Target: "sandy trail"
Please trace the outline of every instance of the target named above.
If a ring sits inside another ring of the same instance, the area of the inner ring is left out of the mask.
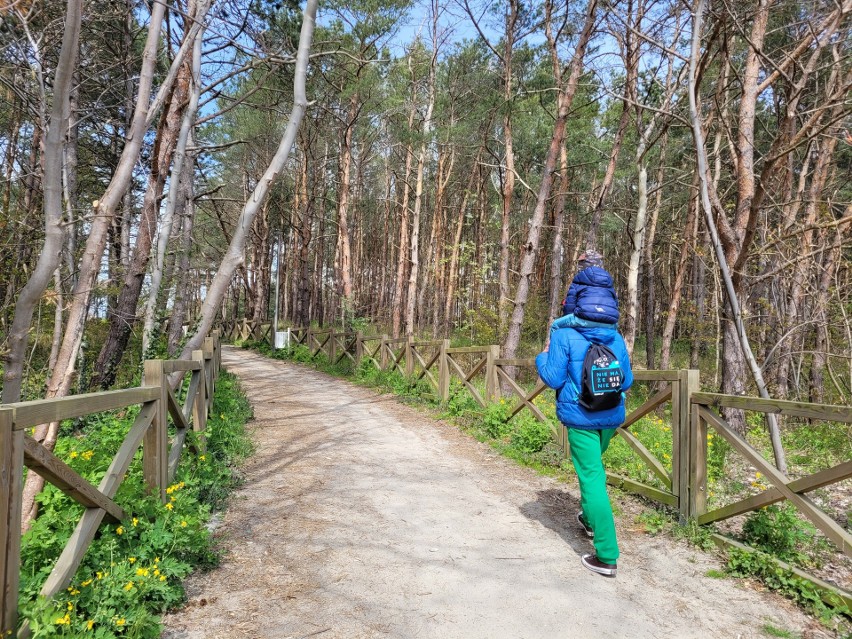
[[[251,426],[258,453],[245,466],[246,482],[233,496],[217,533],[225,554],[218,569],[189,578],[187,606],[167,616],[164,637],[175,639],[423,637],[428,638],[650,638],[765,637],[762,627],[767,623],[811,637],[825,636],[814,623],[781,598],[748,590],[731,581],[704,577],[706,570],[718,566],[713,559],[675,542],[639,533],[628,515],[617,522],[622,550],[617,580],[598,577],[583,569],[578,558],[592,548],[572,519],[579,503],[576,486],[562,484],[519,467],[451,427],[387,397],[297,365],[270,360],[248,351],[224,348],[223,364],[239,376],[256,412]]]

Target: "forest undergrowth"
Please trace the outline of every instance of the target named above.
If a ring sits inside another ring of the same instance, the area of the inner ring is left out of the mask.
[[[239,463],[253,451],[244,427],[252,410],[235,377],[223,371],[217,381],[212,410],[207,423],[207,448],[203,454],[184,453],[174,482],[167,488],[168,500],[165,504],[146,493],[142,476],[141,451],[137,454],[114,500],[128,513],[128,520],[102,526],[65,594],[48,600],[37,594],[79,519],[81,507],[49,483],[38,498],[40,515],[22,541],[22,567],[19,605],[22,619],[28,620],[34,638],[76,637],[153,639],[161,635],[160,614],[182,603],[185,597],[182,581],[193,570],[214,567],[219,559],[209,524],[211,514],[224,507],[228,494],[240,483]],[[139,410],[135,408],[64,422],[55,453],[81,475],[96,484],[104,474]],[[193,432],[188,433],[188,450],[198,443]]]
[[[692,522],[682,522],[675,511],[638,496],[643,508],[635,520],[651,535],[663,533],[686,540],[704,551],[714,551],[712,534],[718,531],[753,547],[757,552],[727,551],[724,572],[708,576],[749,578],[790,598],[838,633],[852,632],[852,611],[838,599],[826,602],[810,583],[770,561],[772,556],[840,585],[849,584],[852,564],[789,504],[773,505],[718,525],[698,526]],[[395,371],[381,371],[366,357],[357,367],[347,358],[333,365],[322,351],[315,355],[302,345],[276,351],[265,341],[247,340],[240,345],[270,357],[310,365],[329,374],[399,396],[404,401],[431,411],[436,418],[447,420],[515,462],[568,483],[574,481],[574,469],[553,440],[552,429],[557,427],[553,390],[544,392],[532,401],[550,422],[540,422],[526,409],[509,419],[518,398],[504,398],[483,408],[454,378],[451,384],[450,398],[443,406],[430,383],[424,379],[415,381]],[[785,429],[784,444],[789,447],[792,471],[802,476],[852,457],[852,438],[843,425],[827,424],[788,424]],[[708,436],[708,510],[767,489],[770,484],[760,473],[739,458],[726,441],[710,432]],[[668,405],[640,419],[630,430],[670,473],[672,462],[671,409]],[[613,440],[604,458],[608,471],[664,490],[663,484],[620,437]],[[810,493],[820,505],[848,528],[852,510],[848,497],[848,481],[826,490]],[[759,415],[749,415],[748,441],[767,455],[772,450]],[[649,384],[638,382],[628,396],[628,412],[642,404],[653,390]],[[530,389],[535,380],[531,378],[520,384]],[[484,396],[484,381],[478,391]]]

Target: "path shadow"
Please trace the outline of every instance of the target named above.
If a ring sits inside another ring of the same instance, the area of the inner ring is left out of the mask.
[[[565,490],[555,489],[548,489],[536,492],[537,499],[522,505],[519,509],[522,514],[529,519],[537,522],[556,533],[580,556],[594,551],[591,541],[585,535],[576,520],[576,514],[580,509],[580,503],[578,498]]]

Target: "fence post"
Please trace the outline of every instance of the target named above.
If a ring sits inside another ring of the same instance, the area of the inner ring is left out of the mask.
[[[335,332],[332,327],[329,334],[328,343],[329,344],[328,351],[329,363],[334,364],[336,352],[335,336]]]
[[[389,338],[388,334],[383,334],[381,339],[380,346],[380,369],[384,371],[387,369],[388,363],[387,345],[386,343]]]
[[[486,355],[486,401],[493,402],[499,400],[499,384],[495,361],[500,357],[500,345],[489,345]]]
[[[21,504],[24,461],[23,448],[24,430],[14,431],[14,409],[0,409],[0,579],[2,587],[0,591],[0,605],[2,617],[2,637],[15,634],[17,623],[17,610],[19,590],[21,529]]]
[[[690,403],[692,394],[700,390],[699,370],[678,370],[677,380],[671,382],[672,386],[672,490],[678,498],[678,508],[682,521],[692,515],[691,498],[693,463],[691,439],[692,428],[691,419],[692,408]]]
[[[199,447],[202,452],[206,450],[206,438],[204,434],[206,427],[208,413],[207,408],[207,398],[206,371],[204,354],[203,350],[196,350],[192,352],[192,360],[198,362],[200,366],[199,373],[199,384],[193,404],[192,413],[192,425],[193,429],[199,436]]]
[[[688,427],[688,443],[686,447],[688,451],[688,458],[687,500],[686,515],[691,518],[696,518],[706,512],[707,480],[707,424],[700,416],[697,404],[689,404]]]
[[[208,337],[204,340],[202,348],[204,353],[205,363],[205,371],[207,375],[208,383],[207,393],[208,403],[208,408],[212,406],[212,400],[215,389],[215,379],[214,370],[212,363],[215,357],[215,344],[212,337]],[[208,359],[210,360],[210,365],[206,364]]]
[[[313,330],[311,326],[307,327],[306,340],[306,344],[309,350],[309,354],[313,357],[312,340]]]
[[[405,371],[407,377],[411,377],[414,373],[414,360],[412,351],[412,347],[413,337],[410,333],[406,335],[405,352]]]
[[[447,350],[450,346],[450,339],[443,339],[440,347],[439,364],[439,386],[438,393],[441,402],[447,402],[449,398],[450,384],[450,374],[449,365],[447,361]]]
[[[360,367],[361,361],[363,357],[364,344],[363,343],[363,332],[359,330],[356,332],[355,353],[355,364],[356,368]]]
[[[167,435],[167,404],[168,396],[167,381],[164,376],[163,369],[163,360],[145,360],[144,365],[143,380],[144,386],[159,386],[160,392],[156,412],[152,421],[143,438],[143,474],[147,489],[152,494],[157,494],[161,501],[165,502],[168,466]]]

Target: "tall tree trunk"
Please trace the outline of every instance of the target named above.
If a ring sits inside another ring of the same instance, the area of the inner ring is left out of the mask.
[[[399,247],[398,252],[396,279],[393,298],[392,321],[392,334],[394,338],[399,338],[403,315],[403,303],[406,278],[409,267],[409,208],[410,186],[409,182],[413,157],[413,151],[411,141],[406,144],[406,155],[403,185],[403,194],[400,209]],[[408,129],[412,130],[416,108],[416,101],[415,80],[412,75],[412,93],[411,98],[412,102],[408,120]]]
[[[352,141],[355,122],[359,108],[359,98],[357,90],[350,99],[345,129],[341,144],[340,175],[340,188],[338,208],[338,227],[335,260],[337,266],[339,294],[341,299],[344,320],[350,317],[353,309],[352,260],[349,232],[349,204],[351,187]]]
[[[170,319],[170,327],[168,343],[168,352],[172,357],[177,353],[179,344],[183,336],[183,325],[187,319],[188,315],[192,277],[191,268],[192,234],[195,213],[193,181],[192,176],[194,172],[194,156],[190,155],[184,165],[184,177],[181,181],[181,196],[183,204],[178,210],[182,209],[183,217],[181,228],[180,246],[178,252],[177,270],[178,278],[176,283],[175,298]]]
[[[415,331],[415,304],[417,297],[417,287],[419,272],[419,236],[420,218],[422,205],[424,173],[427,149],[432,128],[432,117],[435,100],[436,73],[438,52],[437,23],[437,13],[433,12],[433,50],[430,65],[428,87],[428,101],[426,113],[423,124],[423,134],[418,159],[414,209],[412,217],[411,244],[411,266],[408,286],[405,325],[406,334],[413,335]]]
[[[695,176],[690,191],[690,196],[685,230],[683,236],[683,243],[680,253],[680,257],[671,291],[671,300],[662,337],[660,364],[661,370],[669,370],[671,363],[670,359],[671,348],[681,300],[683,296],[684,283],[689,257],[694,255],[697,229],[697,176]]]
[[[607,167],[596,200],[587,234],[586,243],[587,248],[597,248],[598,233],[604,206],[608,197],[613,181],[617,162],[632,110],[632,105],[636,103],[640,48],[632,29],[639,31],[644,12],[644,5],[642,0],[638,0],[639,4],[634,13],[634,0],[628,0],[626,9],[628,23],[632,23],[632,27],[627,29],[623,35],[623,43],[625,67],[625,81],[621,114],[614,138]]]
[[[700,99],[697,82],[697,69],[699,60],[702,23],[706,0],[696,0],[693,15],[693,29],[690,59],[689,90],[690,119],[696,152],[702,207],[706,224],[716,253],[720,271],[724,283],[732,321],[725,323],[724,329],[727,341],[731,339],[730,333],[733,332],[738,339],[741,350],[739,360],[733,359],[731,363],[735,365],[742,362],[743,358],[747,361],[761,396],[768,399],[769,395],[760,369],[753,355],[740,311],[739,300],[728,265],[721,239],[714,219],[710,193],[711,184],[708,178],[708,169],[703,129],[699,109]],[[776,465],[781,473],[786,473],[786,461],[774,415],[766,415],[774,452]],[[729,365],[725,374],[740,374],[742,379],[743,371]],[[738,426],[744,431],[743,425]]]
[[[519,343],[535,260],[547,201],[549,197],[557,157],[563,142],[566,122],[584,65],[585,52],[594,29],[597,0],[589,0],[583,29],[580,34],[571,64],[571,72],[566,85],[560,88],[558,103],[558,111],[533,214],[519,270],[519,281],[514,300],[514,307],[506,339],[503,345],[503,356],[510,359],[515,358]]]
[[[505,167],[502,192],[502,206],[500,246],[498,317],[502,327],[505,321],[509,304],[510,283],[509,278],[510,248],[510,225],[514,187],[516,178],[513,143],[512,116],[513,97],[512,92],[512,64],[515,33],[520,9],[518,0],[509,0],[509,11],[506,16],[506,26],[504,40],[503,67],[504,111],[503,129],[505,149]]]
[[[185,67],[189,67],[189,102],[183,114],[174,154],[171,173],[172,177],[163,222],[159,231],[156,253],[156,259],[152,270],[149,297],[146,304],[143,328],[142,351],[147,353],[154,324],[168,243],[171,237],[175,212],[180,192],[180,179],[192,179],[195,173],[186,174],[183,170],[186,155],[187,143],[194,125],[202,88],[200,74],[203,32],[203,28],[194,39],[192,56]]]
[[[70,113],[69,95],[77,57],[82,9],[82,0],[68,0],[66,7],[65,26],[53,85],[54,95],[43,153],[44,163],[43,193],[45,228],[45,240],[35,268],[18,297],[10,330],[6,358],[2,399],[5,404],[20,401],[23,369],[29,338],[29,331],[35,307],[53,277],[60,263],[60,255],[64,245],[63,222],[62,175],[63,144]]]
[[[189,90],[189,71],[184,67],[160,121],[152,155],[152,162],[146,191],[143,201],[141,216],[133,256],[111,318],[109,332],[98,356],[92,381],[93,385],[106,389],[113,385],[118,368],[136,321],[139,298],[150,258],[153,239],[157,229],[160,204],[167,174],[176,145],[182,116]]]

